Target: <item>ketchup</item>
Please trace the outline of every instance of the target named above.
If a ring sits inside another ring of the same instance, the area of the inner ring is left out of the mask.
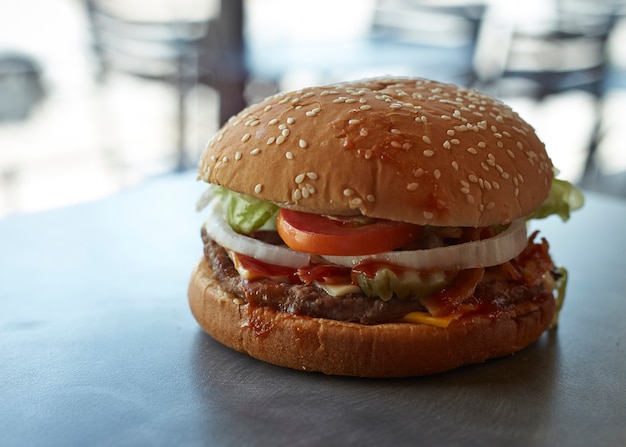
[[[237,262],[245,269],[249,271],[254,278],[268,278],[279,279],[285,282],[292,283],[297,283],[301,282],[299,277],[297,269],[289,267],[268,264],[253,257],[237,253]]]
[[[329,284],[343,284],[351,282],[351,268],[347,267],[329,264],[321,264],[313,265],[312,264],[299,268],[297,274],[301,281],[307,284],[314,282]]]

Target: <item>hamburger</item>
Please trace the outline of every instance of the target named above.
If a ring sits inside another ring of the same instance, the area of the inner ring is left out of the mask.
[[[218,342],[263,361],[300,370],[361,377],[402,377],[432,374],[512,354],[531,344],[554,324],[565,293],[566,271],[553,263],[547,240],[527,231],[527,220],[557,214],[567,220],[570,211],[582,205],[582,194],[567,182],[555,179],[555,171],[542,143],[531,126],[503,102],[474,90],[422,78],[375,78],[279,93],[247,108],[229,120],[209,142],[199,161],[199,179],[211,185],[199,201],[199,209],[207,208],[207,218],[201,232],[205,252],[192,273],[188,294],[191,311],[202,328]]]

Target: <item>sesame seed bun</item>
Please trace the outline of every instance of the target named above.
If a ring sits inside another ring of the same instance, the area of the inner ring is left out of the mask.
[[[545,294],[532,301],[521,301],[498,314],[498,318],[488,315],[465,316],[444,328],[423,324],[392,323],[368,325],[294,315],[264,307],[253,307],[223,290],[204,259],[198,263],[193,273],[188,294],[192,313],[203,329],[216,340],[229,347],[263,361],[299,370],[322,372],[328,374],[367,377],[403,377],[433,374],[511,354],[534,342],[548,326],[554,315],[555,303],[550,294]]]
[[[199,173],[201,179],[243,193],[274,202],[284,207],[321,214],[357,214],[425,225],[477,227],[505,223],[528,214],[540,206],[549,193],[553,174],[551,162],[533,128],[508,107],[495,99],[470,89],[417,78],[379,78],[306,89],[278,94],[245,109],[226,123],[209,143],[200,160]]]

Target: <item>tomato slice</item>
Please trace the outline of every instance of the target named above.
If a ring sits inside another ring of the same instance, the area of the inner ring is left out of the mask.
[[[389,251],[404,246],[419,236],[423,233],[423,227],[418,225],[387,220],[358,217],[329,217],[285,209],[281,209],[278,214],[277,221],[277,230],[284,242],[292,249],[308,253],[322,255],[354,256],[379,253]]]

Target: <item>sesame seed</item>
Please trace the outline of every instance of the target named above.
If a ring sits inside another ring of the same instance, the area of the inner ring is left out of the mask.
[[[289,124],[293,124],[295,123],[295,119],[292,117],[288,117],[287,119],[287,123]]]
[[[445,140],[447,141],[444,141],[443,146],[445,149],[449,149],[451,148],[451,144],[450,144],[449,140]]]
[[[285,136],[281,134],[276,139],[276,145],[281,145],[285,140]]]
[[[371,194],[369,194],[368,196],[367,194],[366,200],[371,203],[374,203],[375,201],[375,196]]]
[[[261,192],[263,187],[263,185],[261,184],[257,184],[254,189],[255,193],[257,193],[257,194]]]
[[[370,110],[371,108],[371,106],[369,105],[363,105],[359,107],[361,111],[362,110]]]
[[[455,134],[455,130],[451,129],[448,129],[450,130],[446,130],[448,131],[446,132],[448,136],[454,136]]]
[[[451,117],[447,115],[441,115],[441,118],[444,120],[451,120]]]
[[[299,141],[299,147],[304,149],[308,147],[308,143],[305,140],[301,139]]]
[[[472,195],[468,194],[467,193],[466,198],[467,202],[470,204],[476,203],[475,202],[474,197]]]
[[[251,156],[252,155],[256,155],[260,153],[260,149],[258,148],[254,148],[254,149],[250,151]]]
[[[296,200],[296,201],[301,199],[302,198],[302,194],[300,190],[301,189],[295,189],[292,194],[293,199]]]
[[[509,149],[506,150],[508,155],[512,158],[515,158],[515,154]]]
[[[464,194],[468,194],[470,193],[470,189],[466,187],[463,187],[459,190]]]
[[[441,174],[440,170],[439,169],[435,169],[433,173],[434,177],[438,180],[440,178]]]
[[[429,137],[425,135],[423,136],[422,137],[423,142],[427,144],[431,144],[431,141]]]
[[[285,153],[285,157],[289,160],[293,160],[294,158],[294,157],[293,153],[288,151],[288,152]]]
[[[457,139],[451,139],[450,142],[451,144],[458,145],[460,144],[460,141]]]
[[[347,188],[343,190],[343,195],[347,197],[352,196],[354,194],[354,190]]]
[[[451,166],[452,164],[452,166],[457,172],[459,169],[459,165],[456,161],[452,161]]]
[[[305,187],[302,187],[301,189],[301,193],[303,198],[308,198],[310,193],[309,194],[309,190]]]
[[[318,179],[318,175],[314,172],[308,172],[306,175],[309,179],[314,180]]]
[[[424,218],[428,220],[432,219],[434,218],[434,214],[432,212],[424,211],[423,214]]]
[[[274,124],[278,123],[278,119],[276,118],[271,119],[268,123],[268,125],[276,125]]]
[[[235,154],[235,160],[240,160],[242,156],[241,152],[237,151]]]
[[[241,141],[245,143],[246,142],[250,139],[251,135],[248,133],[247,133],[242,136]]]
[[[269,112],[272,108],[272,105],[267,105],[264,109],[265,112]]]
[[[390,131],[392,134],[399,135],[402,133],[400,130],[393,128],[395,129],[391,129]]]
[[[349,125],[355,125],[360,123],[362,121],[358,119],[350,119],[348,122]]]
[[[408,183],[406,188],[410,191],[415,191],[419,186],[419,184],[418,183],[412,182],[413,183]]]
[[[350,200],[350,202],[349,202],[351,207],[354,208],[361,206],[363,202],[362,199],[357,197]]]
[[[475,148],[471,147],[469,148],[467,148],[467,152],[471,154],[476,155],[478,152]]]
[[[295,183],[299,184],[303,182],[305,178],[305,174],[298,174],[295,178]]]
[[[468,180],[473,183],[477,183],[478,181],[478,177],[476,175],[472,174],[471,173],[468,177]]]
[[[287,137],[289,135],[290,131],[289,129],[283,129],[282,131],[282,135],[283,137]]]
[[[425,150],[424,149],[423,154],[426,157],[430,157],[434,155],[434,151],[432,150]]]
[[[276,139],[276,138],[272,136],[273,137],[268,138],[267,142],[265,143],[268,145],[270,145],[274,143]]]

